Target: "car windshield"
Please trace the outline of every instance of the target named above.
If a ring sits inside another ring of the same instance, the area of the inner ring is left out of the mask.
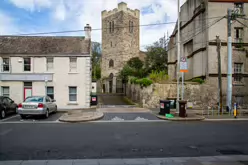
[[[26,98],[27,99],[23,102],[43,102],[43,97],[30,97]]]

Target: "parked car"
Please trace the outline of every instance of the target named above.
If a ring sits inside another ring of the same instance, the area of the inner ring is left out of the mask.
[[[50,113],[55,112],[57,112],[57,106],[55,102],[56,101],[52,99],[48,96],[29,96],[31,97],[27,97],[24,102],[18,105],[18,114],[20,114],[21,118],[25,118],[29,115],[40,115],[46,117],[44,118],[48,118]]]
[[[0,119],[2,119],[6,117],[7,115],[17,113],[17,107],[18,107],[16,103],[11,99],[9,97],[1,96],[0,97]]]

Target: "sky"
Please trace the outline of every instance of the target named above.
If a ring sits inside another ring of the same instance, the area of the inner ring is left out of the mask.
[[[0,35],[13,35],[34,33],[60,31],[82,30],[86,24],[90,24],[93,29],[101,29],[101,11],[106,10],[111,10],[117,7],[118,2],[127,2],[128,8],[140,10],[140,23],[141,25],[171,22],[176,22],[177,18],[177,0],[0,0]],[[168,33],[171,34],[176,24],[172,23],[171,24],[151,26],[145,26],[140,28],[140,49],[144,50],[146,46],[150,45]],[[92,30],[92,41],[101,42],[101,30]],[[45,35],[84,36],[84,32],[69,33],[47,34]],[[180,0],[181,6],[186,0]]]

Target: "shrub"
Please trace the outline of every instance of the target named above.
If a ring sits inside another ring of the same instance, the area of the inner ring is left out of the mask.
[[[136,81],[139,79],[135,77],[132,77],[129,79],[131,84],[136,84]]]
[[[147,78],[143,78],[139,79],[135,77],[131,77],[129,80],[131,84],[138,84],[142,87],[146,87],[152,84],[153,82],[153,81]]]
[[[193,81],[191,82],[196,82],[202,84],[205,82],[202,78],[195,78],[191,80]]]
[[[167,72],[165,71],[158,71],[160,72],[156,71],[152,71],[152,72],[149,76],[150,79],[154,82],[158,83],[162,83],[168,81],[168,77],[169,79]]]
[[[145,87],[150,86],[153,82],[153,81],[147,78],[144,78],[136,80],[137,84],[140,84],[141,87]]]

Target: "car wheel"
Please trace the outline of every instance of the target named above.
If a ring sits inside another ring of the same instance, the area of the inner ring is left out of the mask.
[[[26,119],[28,117],[25,115],[20,115],[22,119]]]
[[[48,118],[49,116],[49,110],[47,110],[45,116],[45,118]]]
[[[4,119],[6,116],[6,114],[4,110],[2,110],[0,116],[1,119]]]

